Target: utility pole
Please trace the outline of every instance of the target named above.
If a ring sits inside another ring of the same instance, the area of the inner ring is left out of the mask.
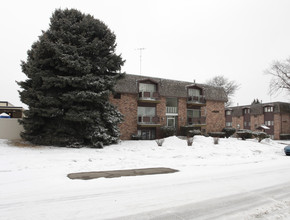
[[[138,48],[135,50],[139,50],[140,56],[140,76],[142,72],[142,50],[146,49],[144,48]]]

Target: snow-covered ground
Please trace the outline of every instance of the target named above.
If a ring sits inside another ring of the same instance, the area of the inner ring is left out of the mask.
[[[0,219],[6,220],[73,219],[290,219],[290,157],[285,156],[283,149],[290,141],[273,141],[269,139],[264,140],[260,143],[253,139],[244,141],[233,138],[221,139],[218,145],[213,145],[213,139],[209,137],[196,136],[192,146],[188,147],[186,141],[175,137],[166,138],[162,147],[158,147],[155,141],[123,141],[119,144],[108,146],[103,149],[95,149],[85,148],[77,149],[36,146],[15,145],[6,140],[0,140]],[[66,177],[68,173],[141,168],[151,168],[154,167],[166,167],[180,170],[176,173],[115,178],[102,178],[90,180],[72,180]]]

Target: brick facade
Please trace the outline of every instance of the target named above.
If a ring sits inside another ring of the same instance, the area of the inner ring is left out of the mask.
[[[227,100],[226,94],[223,88],[188,82],[165,79],[126,74],[122,79],[118,81],[115,90],[118,96],[111,96],[110,100],[119,110],[124,116],[124,122],[120,124],[121,139],[131,139],[132,134],[138,134],[143,139],[151,139],[160,138],[160,127],[166,126],[168,122],[171,126],[175,126],[177,130],[177,134],[180,134],[181,126],[187,126],[198,129],[201,129],[208,132],[213,131],[221,131],[225,123],[224,110],[224,104]],[[153,108],[155,106],[155,116]]]
[[[257,126],[261,126],[259,125],[264,124],[264,115],[252,115],[251,118],[251,130],[255,130]]]
[[[243,117],[239,116],[237,117],[233,117],[232,120],[232,127],[236,129],[243,129],[244,128],[243,123]]]
[[[250,128],[246,128],[255,131],[260,125],[266,125],[269,129],[264,130],[270,137],[276,139],[280,139],[280,134],[290,134],[290,103],[280,102],[273,102],[271,103],[255,103],[250,105],[244,106],[239,106],[227,108],[227,111],[231,111],[232,115],[229,117],[227,117],[227,121],[231,120],[233,128],[240,129],[245,129],[244,123],[245,121],[245,113],[244,109],[249,109],[250,111],[247,116],[250,116],[250,124],[251,122]],[[238,128],[238,124],[240,125]],[[246,119],[249,120],[249,118]]]
[[[224,102],[214,101],[206,101],[206,105],[205,109],[206,115],[206,132],[220,132],[225,126],[225,109]]]
[[[274,129],[275,127],[274,132],[274,139],[280,139],[281,127],[281,115],[279,114],[274,114]]]
[[[187,122],[187,102],[186,98],[179,98],[178,101],[178,128],[180,128],[182,126],[186,126]]]
[[[133,134],[137,134],[137,106],[138,108],[137,101],[137,95],[135,94],[121,94],[121,98],[119,99],[114,99],[112,95],[110,97],[110,102],[117,107],[120,112],[124,115],[124,120],[119,126],[121,134],[120,138],[123,140],[127,140],[131,139],[131,135]]]

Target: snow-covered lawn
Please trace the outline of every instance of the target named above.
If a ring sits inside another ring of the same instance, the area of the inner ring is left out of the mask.
[[[146,214],[142,214],[137,217],[138,213],[152,213],[151,217],[157,216],[156,211],[160,212],[175,207],[184,207],[189,204],[195,204],[215,198],[223,198],[278,185],[290,183],[290,158],[284,155],[283,149],[289,141],[273,141],[269,139],[264,140],[260,143],[253,139],[244,141],[233,138],[220,139],[218,146],[213,144],[213,139],[209,137],[196,136],[192,146],[188,147],[186,141],[175,137],[166,138],[162,147],[158,147],[155,141],[123,141],[119,144],[108,146],[103,149],[95,149],[85,148],[77,149],[36,146],[16,146],[5,140],[0,140],[0,219],[25,219],[29,220],[48,219],[98,219],[119,218],[123,216],[136,216],[131,219],[147,219]],[[153,167],[166,167],[180,170],[176,173],[146,176],[125,177],[110,179],[103,178],[91,180],[72,180],[66,177],[68,173],[141,168],[151,168]],[[290,197],[288,199],[281,199],[276,203],[255,207],[251,210],[237,212],[238,219],[253,219],[257,218],[274,219],[290,219]]]

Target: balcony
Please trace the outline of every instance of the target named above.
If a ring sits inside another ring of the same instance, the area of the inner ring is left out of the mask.
[[[187,103],[190,104],[201,106],[204,106],[206,102],[205,97],[202,95],[198,95],[200,96],[188,96],[187,99]]]
[[[178,108],[176,107],[171,107],[167,106],[166,109],[166,115],[178,115]]]
[[[160,101],[160,97],[159,92],[152,92],[143,91],[139,92],[139,101],[142,102],[157,103],[161,102]]]
[[[194,118],[190,118],[190,117],[187,119],[188,125],[198,126],[202,126],[206,125],[206,117],[202,116],[203,117]]]
[[[144,127],[156,127],[160,126],[160,118],[157,116],[138,116],[138,122],[137,122],[139,126]]]

